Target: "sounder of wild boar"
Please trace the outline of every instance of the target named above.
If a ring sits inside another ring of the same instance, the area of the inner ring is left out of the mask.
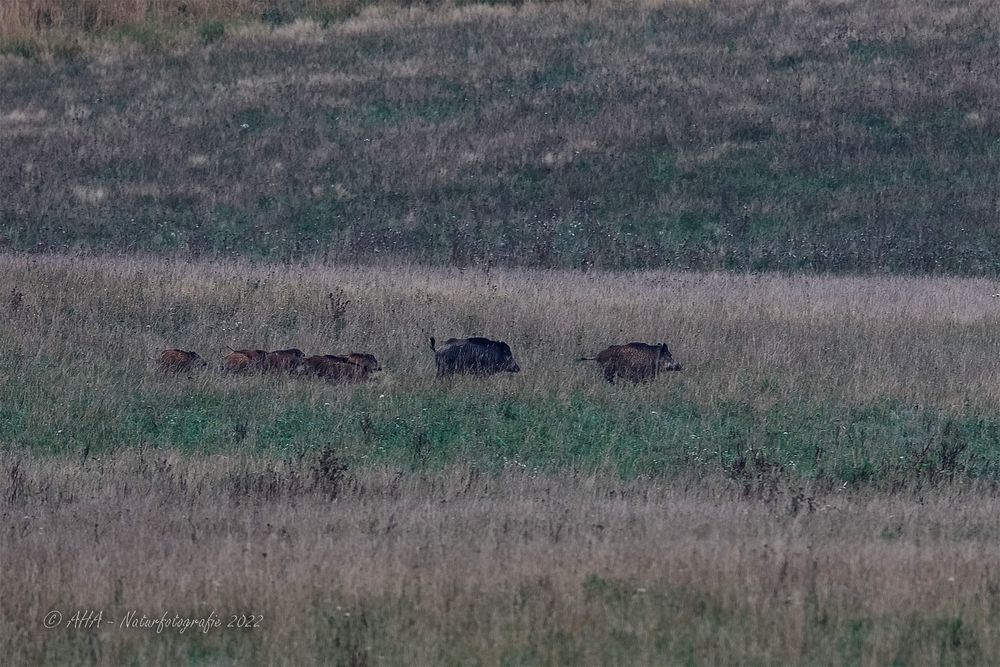
[[[277,372],[316,376],[335,383],[361,382],[382,369],[374,354],[354,352],[342,355],[327,354],[307,356],[299,349],[294,348],[272,351],[230,348],[222,360],[221,369],[232,373]],[[505,372],[518,373],[520,369],[508,344],[483,337],[451,338],[438,345],[432,336],[429,344],[435,356],[437,378],[458,375],[487,376]],[[638,383],[653,380],[661,373],[682,370],[681,364],[675,361],[666,343],[654,344],[632,342],[621,345],[612,345],[593,357],[581,357],[576,361],[596,361],[601,368],[605,379],[612,384],[619,378]],[[161,351],[159,362],[161,369],[170,372],[188,371],[198,366],[207,366],[207,362],[194,352],[172,348]]]

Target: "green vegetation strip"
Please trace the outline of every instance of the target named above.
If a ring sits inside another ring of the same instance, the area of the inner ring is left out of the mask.
[[[379,387],[332,388],[323,401],[307,391],[292,391],[276,401],[269,386],[246,391],[205,388],[185,379],[163,379],[119,396],[109,389],[129,382],[123,373],[108,383],[108,393],[98,397],[49,373],[34,375],[27,383],[8,373],[0,386],[0,441],[41,453],[104,452],[137,445],[196,453],[251,453],[282,457],[310,456],[329,446],[352,465],[391,464],[414,470],[438,469],[464,461],[488,471],[514,464],[541,470],[611,468],[627,478],[643,475],[672,477],[718,473],[752,477],[769,474],[881,485],[901,481],[1000,477],[1000,420],[991,415],[967,414],[884,401],[858,408],[818,399],[787,401],[762,409],[747,401],[719,401],[701,405],[684,399],[679,389],[655,393],[627,387],[561,396],[497,392],[485,383],[470,383],[451,389],[384,395]]]

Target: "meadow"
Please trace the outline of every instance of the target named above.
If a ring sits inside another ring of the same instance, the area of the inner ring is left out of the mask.
[[[189,0],[169,3],[150,0],[6,0],[0,10],[0,142],[11,159],[0,162],[0,248],[59,252],[77,249],[258,258],[375,261],[387,255],[432,265],[500,265],[548,268],[785,270],[997,275],[1000,252],[996,223],[1000,120],[997,114],[1000,11],[993,2],[848,1],[803,3],[791,0],[516,3],[394,3],[329,0]]]
[[[0,305],[0,653],[9,664],[488,664],[989,664],[999,662],[1000,303],[998,6],[987,1],[797,0],[505,2],[341,0],[8,0],[0,2]],[[230,347],[374,353],[384,369],[368,382],[340,385],[292,373],[230,374],[220,368]],[[472,335],[506,340],[522,372],[486,378],[437,379],[429,340]],[[625,341],[666,342],[684,370],[644,384],[606,384],[596,363],[576,360]],[[126,617],[204,618],[214,611],[224,626],[210,631],[118,627]],[[155,361],[170,346],[196,351],[210,363],[189,373],[162,373]],[[78,609],[104,612],[99,627],[66,627]],[[231,615],[263,616],[255,628],[227,628]]]
[[[633,274],[428,268],[398,264],[363,267],[59,256],[7,255],[0,258],[0,283],[11,286],[0,333],[5,353],[0,361],[0,441],[38,453],[105,452],[141,444],[192,453],[233,453],[293,457],[332,445],[348,460],[423,468],[463,462],[494,470],[514,461],[533,468],[609,466],[625,477],[774,467],[800,476],[829,478],[833,483],[895,484],[947,476],[995,479],[1000,456],[993,446],[1000,434],[997,330],[1000,308],[992,281],[951,278],[847,278],[646,272]],[[228,348],[300,348],[308,354],[367,352],[375,354],[385,370],[375,382],[339,388],[320,380],[282,375],[234,377],[217,369]],[[482,380],[437,381],[428,337],[483,335],[508,341],[523,372]],[[685,369],[649,385],[606,385],[596,364],[575,362],[613,343],[664,340]],[[215,367],[175,378],[161,374],[155,363],[160,348],[195,349]]]
[[[717,664],[721,663],[980,664],[998,655],[1000,537],[995,519],[998,470],[997,285],[984,279],[437,269],[394,262],[384,267],[9,254],[0,256],[0,284],[10,286],[0,317],[0,502],[5,528],[0,534],[6,616],[2,650],[16,663],[369,664]],[[291,347],[311,352],[372,351],[386,370],[368,384],[344,385],[289,375],[233,376],[217,367],[227,346]],[[508,340],[523,372],[482,379],[437,380],[427,338],[479,333]],[[261,628],[196,631],[41,627],[46,612],[98,608],[118,623],[124,614],[264,614]],[[605,384],[596,365],[573,361],[608,344],[632,339],[666,341],[686,369],[641,386]],[[199,351],[212,365],[189,374],[163,374],[156,366],[157,351],[170,345]]]
[[[4,619],[0,642],[7,664],[380,665],[840,664],[991,665],[999,653],[1000,549],[995,491],[957,484],[916,493],[885,494],[870,490],[797,490],[785,487],[772,497],[748,495],[722,477],[692,479],[679,483],[567,471],[539,473],[513,466],[491,475],[464,464],[410,475],[381,465],[337,473],[318,457],[284,463],[245,455],[181,456],[169,451],[138,448],[100,457],[27,458],[7,451],[0,453]],[[118,628],[122,618],[130,613],[203,618],[213,611],[227,623],[231,614],[264,615],[259,628],[218,628],[207,632]],[[65,623],[80,609],[101,610],[112,623],[95,628],[66,628]],[[41,620],[52,610],[62,611],[63,627],[45,630]]]

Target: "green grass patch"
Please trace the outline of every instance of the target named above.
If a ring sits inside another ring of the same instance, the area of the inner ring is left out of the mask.
[[[902,46],[888,42],[880,41],[855,40],[848,43],[847,50],[850,57],[857,60],[862,63],[869,64],[877,60],[884,60],[892,58],[898,55],[904,50]]]
[[[41,45],[35,40],[31,39],[19,38],[0,41],[0,54],[10,55],[26,59],[34,59],[39,57],[43,51]]]
[[[206,45],[221,40],[225,34],[225,24],[220,21],[207,21],[199,25],[198,32],[201,39]]]
[[[315,396],[316,385],[307,379],[259,378],[220,383],[211,375],[199,378],[148,376],[138,383],[131,368],[76,375],[76,381],[54,366],[32,366],[0,386],[0,440],[54,453],[87,448],[93,451],[138,444],[204,453],[251,451],[273,454],[316,451],[332,445],[353,463],[384,462],[412,469],[438,469],[464,460],[488,470],[514,464],[543,469],[594,469],[611,463],[625,478],[640,475],[669,476],[724,472],[752,482],[774,471],[795,476],[828,477],[839,482],[871,484],[963,477],[996,478],[1000,473],[1000,454],[993,445],[1000,439],[1000,421],[989,415],[953,415],[930,408],[912,408],[889,402],[854,408],[820,400],[788,402],[763,410],[742,402],[715,402],[704,406],[685,400],[680,386],[650,394],[642,388],[608,387],[592,394],[576,393],[561,399],[557,395],[469,393],[469,387],[440,387],[432,392],[405,392],[383,397],[377,387],[329,387],[322,402]]]

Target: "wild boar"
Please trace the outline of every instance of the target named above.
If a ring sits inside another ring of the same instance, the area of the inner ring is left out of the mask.
[[[370,372],[382,371],[381,366],[374,355],[366,353],[357,353],[353,352],[343,356],[350,362],[365,368]]]
[[[305,355],[300,349],[289,349],[267,352],[263,364],[265,370],[287,371],[286,372],[297,370],[301,365]]]
[[[653,379],[661,372],[682,370],[682,366],[673,359],[666,343],[655,345],[638,342],[632,342],[622,345],[613,345],[602,351],[595,357],[582,357],[577,361],[586,361],[595,360],[601,366],[606,380],[613,384],[617,376],[637,383]]]
[[[242,349],[240,350],[233,350],[224,359],[224,368],[229,371],[234,372],[250,372],[263,370],[267,355],[267,352],[263,350]]]
[[[481,337],[474,337],[463,339],[448,339],[438,349],[434,338],[430,337],[431,350],[434,351],[438,377],[460,374],[489,375],[501,372],[517,373],[521,370],[514,359],[510,348],[506,343]]]
[[[194,366],[204,366],[208,364],[195,352],[172,348],[163,350],[160,355],[159,362],[160,368],[165,371],[178,372],[191,370]]]
[[[318,376],[333,382],[355,382],[367,379],[371,374],[373,370],[379,370],[375,361],[373,368],[371,364],[357,363],[350,358],[351,355],[344,356],[332,355],[316,355],[304,359],[303,368],[307,373]],[[370,355],[357,355],[370,357],[373,362],[375,358]]]

